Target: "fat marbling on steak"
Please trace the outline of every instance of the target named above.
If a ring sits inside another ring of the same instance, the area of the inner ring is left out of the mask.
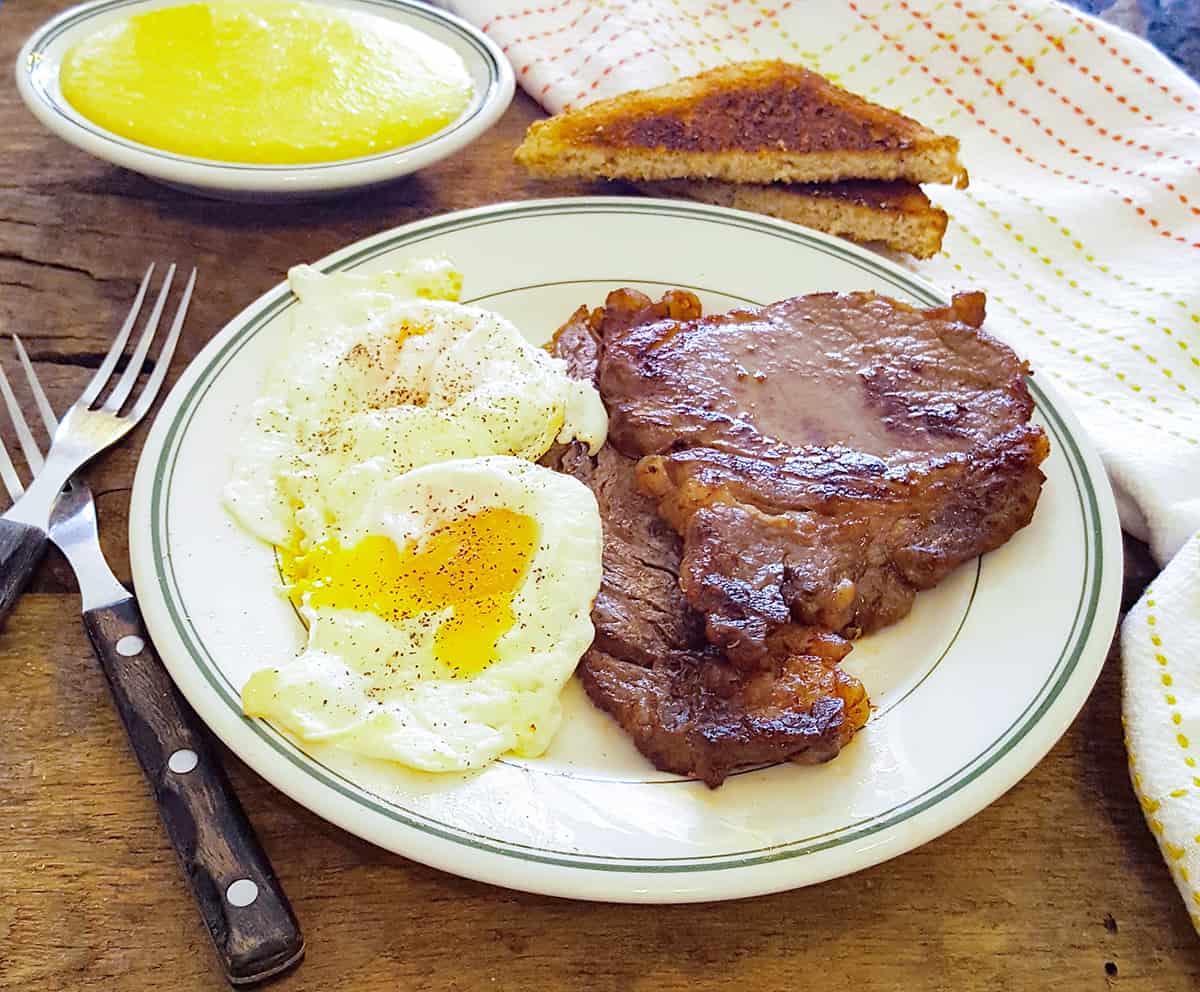
[[[581,680],[593,703],[610,713],[658,768],[696,777],[715,787],[736,767],[783,760],[814,762],[834,757],[868,718],[869,705],[862,685],[836,667],[850,646],[835,634],[784,626],[771,637],[774,665],[749,673],[732,666],[704,636],[704,619],[687,604],[679,584],[681,539],[657,513],[654,501],[636,487],[636,462],[609,445],[590,458],[583,445],[574,444],[551,454],[550,463],[586,483],[596,496],[604,523],[603,582],[592,613],[597,637],[578,668]],[[592,331],[592,316],[583,308],[556,335],[555,347],[577,378],[595,380],[600,346]],[[673,294],[654,307],[659,315],[699,315],[698,301],[684,294]]]
[[[702,318],[697,305],[656,306],[643,294],[620,289],[591,320],[598,342],[599,389],[610,414],[609,444],[636,463],[639,488],[656,499],[660,514],[682,538],[681,589],[688,604],[704,618],[706,638],[737,666],[750,670],[772,665],[771,633],[794,623],[853,637],[897,621],[910,610],[916,591],[931,587],[964,562],[1002,545],[1032,518],[1044,477],[1038,466],[1049,452],[1045,433],[1029,421],[1034,407],[1024,379],[1027,367],[1010,349],[981,331],[985,299],[980,293],[959,294],[948,308],[919,309],[873,293],[818,294]]]

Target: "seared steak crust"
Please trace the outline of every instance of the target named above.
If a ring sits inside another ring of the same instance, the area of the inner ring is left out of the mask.
[[[850,647],[841,637],[785,625],[770,638],[771,663],[752,673],[734,668],[705,638],[703,618],[688,603],[678,582],[683,542],[657,512],[654,501],[637,487],[635,461],[608,445],[592,458],[577,443],[553,451],[548,461],[586,483],[596,496],[604,523],[603,582],[592,613],[597,638],[578,669],[592,702],[613,716],[640,749],[658,768],[692,776],[716,787],[734,768],[780,760],[811,762],[833,758],[867,719],[869,705],[861,685],[836,667]],[[556,337],[555,348],[577,378],[594,378],[600,353],[591,329],[597,315],[577,312]],[[700,313],[695,299],[669,300],[657,305],[659,313]]]
[[[593,320],[600,342],[598,383],[610,414],[610,444],[638,462],[640,488],[656,498],[661,514],[683,538],[681,585],[688,603],[705,618],[706,639],[747,670],[771,664],[770,633],[788,623],[810,624],[851,637],[892,623],[908,613],[917,590],[930,588],[963,562],[1001,545],[1031,519],[1044,478],[1038,467],[1049,451],[1045,434],[1028,422],[1034,405],[1024,381],[1025,366],[1012,351],[979,330],[984,311],[982,294],[960,294],[951,307],[920,310],[871,293],[821,294],[707,318],[661,316],[662,306],[632,291],[617,291]]]
[[[785,658],[776,670],[742,675],[725,662],[702,656],[675,658],[647,667],[619,659],[593,647],[578,670],[590,699],[611,714],[631,736],[640,750],[660,769],[685,773],[716,787],[736,767],[790,760],[802,763],[817,763],[834,757],[849,740],[866,715],[867,704],[861,686],[834,664],[849,646],[828,634],[829,642],[813,644],[813,650],[837,646],[829,658],[800,654]],[[856,712],[848,719],[847,699]]]

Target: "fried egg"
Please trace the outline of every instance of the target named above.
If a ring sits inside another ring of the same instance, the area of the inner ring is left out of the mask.
[[[545,750],[560,721],[559,693],[594,636],[589,613],[601,579],[601,522],[593,494],[577,480],[511,455],[450,460],[415,468],[380,483],[317,542],[282,559],[288,590],[308,626],[307,647],[294,658],[281,659],[253,674],[241,691],[245,713],[273,721],[303,740],[327,742],[356,753],[434,772],[473,769],[507,753],[533,757]]]
[[[379,486],[414,468],[455,459],[502,454],[535,461],[556,441],[581,440],[594,451],[604,442],[608,420],[596,389],[569,377],[564,363],[529,342],[509,320],[488,311],[456,303],[462,280],[446,260],[423,260],[382,275],[326,274],[304,265],[290,271],[289,284],[298,301],[291,309],[289,333],[241,439],[224,499],[230,513],[255,536],[283,548],[301,550],[320,543]]]

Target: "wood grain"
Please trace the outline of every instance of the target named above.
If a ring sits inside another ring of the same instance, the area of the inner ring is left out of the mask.
[[[681,907],[621,907],[521,895],[452,877],[372,848],[300,809],[229,757],[230,776],[296,910],[309,944],[300,970],[271,986],[285,992],[648,990],[791,989],[813,983],[847,989],[1182,992],[1200,986],[1200,946],[1129,788],[1119,724],[1120,660],[1113,656],[1085,710],[1049,756],[1009,794],[952,833],[884,866],[808,889],[739,903]],[[70,572],[54,550],[0,633],[0,990],[186,992],[226,988],[80,623]],[[201,279],[173,376],[228,318],[280,279],[288,268],[381,229],[434,213],[501,200],[596,191],[589,184],[532,182],[511,167],[508,155],[537,109],[522,95],[497,127],[467,151],[405,182],[344,200],[295,208],[232,206],[185,197],[89,158],[52,138],[23,110],[8,72],[0,77],[0,337],[20,332],[59,412],[82,389],[150,259],[198,265]],[[92,470],[105,546],[119,578],[128,581],[125,504],[145,426]],[[52,0],[0,3],[0,65],[9,65],[26,33],[66,4]],[[1131,594],[1151,574],[1143,550],[1131,543]]]

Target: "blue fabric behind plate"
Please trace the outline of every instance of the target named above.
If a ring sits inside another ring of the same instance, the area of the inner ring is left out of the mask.
[[[1194,77],[1200,80],[1200,0],[1068,0],[1076,7],[1148,40]]]

